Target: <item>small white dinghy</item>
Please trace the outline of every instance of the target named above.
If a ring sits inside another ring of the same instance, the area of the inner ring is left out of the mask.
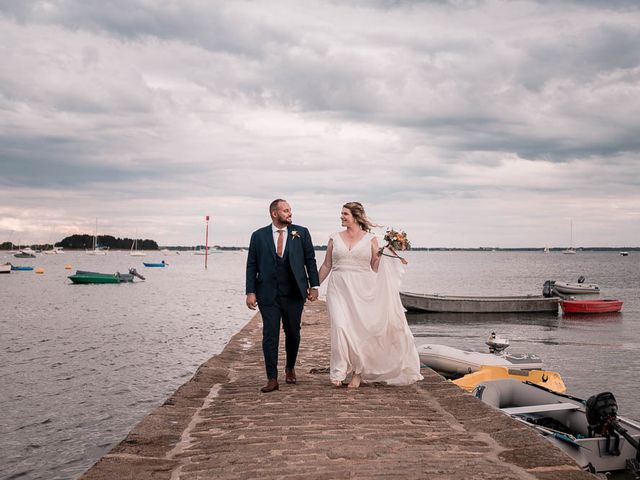
[[[511,379],[481,382],[473,391],[474,396],[531,427],[573,458],[580,467],[591,472],[608,472],[629,470],[635,475],[639,475],[638,452],[640,437],[640,424],[617,416],[617,404],[613,395],[609,392],[604,392],[585,400],[568,395],[550,391],[540,386]]]
[[[580,276],[577,282],[561,282],[557,281],[553,284],[553,288],[558,292],[562,294],[591,294],[600,292],[600,288],[598,284],[592,283],[584,283],[584,276]]]
[[[544,363],[540,357],[531,353],[507,353],[502,351],[509,346],[508,340],[497,338],[493,332],[487,343],[492,353],[487,353],[461,350],[456,348],[437,344],[422,344],[417,347],[421,363],[446,376],[458,376],[478,371],[482,365],[499,366],[520,370],[544,369]]]

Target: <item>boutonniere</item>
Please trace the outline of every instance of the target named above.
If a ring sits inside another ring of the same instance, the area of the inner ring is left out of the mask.
[[[300,236],[297,230],[292,230],[290,234],[291,234],[292,238],[299,238]]]

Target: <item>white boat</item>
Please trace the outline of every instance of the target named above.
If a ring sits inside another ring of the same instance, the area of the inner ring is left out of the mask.
[[[19,250],[19,252],[14,254],[14,257],[19,258],[35,258],[36,256],[36,252],[32,249],[30,247],[26,247],[24,248]]]
[[[496,354],[462,350],[452,347],[436,344],[422,344],[417,347],[421,363],[440,373],[448,375],[465,375],[479,370],[482,365],[502,366],[514,369],[525,370],[544,369],[544,363],[541,358],[534,354],[528,353],[506,353]]]
[[[598,284],[592,283],[584,283],[584,277],[581,276],[578,280],[578,282],[562,282],[556,281],[553,285],[553,289],[562,294],[591,294],[600,292],[600,288]]]
[[[212,254],[223,253],[223,251],[215,247],[210,247],[208,250],[199,248],[193,252],[195,256],[196,255],[201,255]]]
[[[141,257],[146,256],[146,253],[137,249],[137,243],[138,241],[136,237],[133,241],[130,253],[130,257],[131,256]]]
[[[6,263],[4,264],[0,264],[0,274],[7,274],[11,273],[11,265],[10,263]]]
[[[95,233],[93,239],[93,246],[92,250],[87,250],[87,254],[89,255],[102,256],[106,255],[107,253],[108,248],[106,248],[98,246],[97,241],[97,218],[96,221],[96,226]]]
[[[629,252],[625,251],[621,251],[620,254],[622,256],[628,256],[629,254]]]
[[[500,410],[532,428],[569,455],[582,468],[596,473],[621,471],[626,469],[629,459],[632,467],[638,469],[638,463],[633,461],[638,453],[640,437],[640,424],[628,419],[617,416],[617,403],[611,393],[605,392],[592,397],[586,401],[572,396],[551,391],[545,388],[511,379],[503,379],[479,383],[472,394],[487,404]],[[636,470],[633,475],[640,473]]]

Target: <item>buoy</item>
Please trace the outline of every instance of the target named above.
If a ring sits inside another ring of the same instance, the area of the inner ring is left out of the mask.
[[[44,273],[44,269],[41,267],[39,267],[35,269],[35,273],[38,274],[42,274]]]
[[[72,269],[72,265],[68,264],[63,267],[67,270],[71,270]]]

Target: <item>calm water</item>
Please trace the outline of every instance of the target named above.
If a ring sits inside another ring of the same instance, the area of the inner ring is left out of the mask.
[[[134,425],[191,377],[199,365],[222,349],[231,336],[252,317],[244,305],[244,253],[226,253],[209,256],[209,270],[203,268],[204,257],[189,254],[149,255],[143,260],[156,262],[164,258],[170,265],[163,269],[143,268],[142,259],[115,252],[101,258],[70,252],[28,260],[0,255],[0,261],[45,267],[44,276],[22,271],[0,276],[0,380],[0,479],[71,479],[78,476],[125,436]],[[493,331],[511,340],[511,351],[532,351],[544,358],[548,369],[559,371],[572,394],[585,397],[604,390],[613,390],[623,414],[640,420],[640,400],[636,397],[640,327],[640,254],[622,258],[616,253],[581,253],[572,257],[556,253],[458,252],[408,252],[409,265],[402,288],[410,291],[449,294],[523,294],[540,292],[545,279],[574,280],[581,275],[601,285],[603,297],[619,297],[626,301],[621,314],[588,319],[563,317],[559,315],[471,315],[421,314],[408,317],[418,343],[440,343],[466,349],[485,350],[485,338]],[[88,271],[123,272],[134,265],[148,280],[136,284],[80,286],[71,285],[64,264]],[[318,251],[319,263],[325,255]]]

